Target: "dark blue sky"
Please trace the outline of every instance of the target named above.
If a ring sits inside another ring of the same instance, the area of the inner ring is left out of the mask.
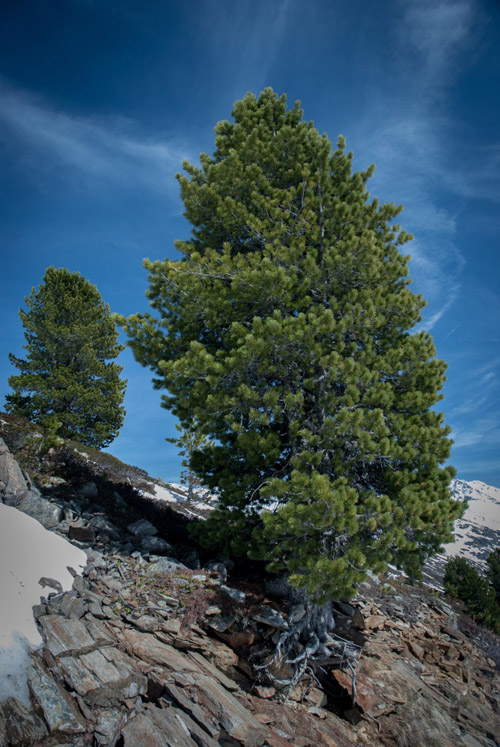
[[[257,94],[267,85],[302,103],[306,117],[334,141],[343,133],[360,169],[373,162],[378,166],[369,187],[373,196],[405,205],[400,224],[416,237],[409,248],[414,289],[427,298],[424,325],[433,334],[439,355],[450,363],[442,409],[455,437],[452,461],[463,479],[480,479],[500,487],[499,281],[500,177],[500,4],[495,0],[386,0],[231,0],[3,0],[0,6],[0,245],[2,254],[1,303],[0,398],[8,392],[9,351],[21,356],[24,337],[17,310],[33,286],[38,286],[47,266],[65,266],[94,282],[112,310],[127,314],[146,310],[146,278],[141,258],[175,257],[173,240],[189,236],[174,176],[185,159],[196,162],[201,151],[213,152],[213,126],[230,115],[233,103],[250,90]],[[129,383],[126,404],[128,413],[122,433],[109,449],[118,456],[170,481],[178,478],[180,461],[175,448],[163,439],[176,434],[172,417],[159,407],[159,393],[152,391],[149,372],[141,368],[127,351],[121,357]]]

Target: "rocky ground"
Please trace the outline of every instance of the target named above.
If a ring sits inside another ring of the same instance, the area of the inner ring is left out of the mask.
[[[67,458],[48,460],[36,479],[46,487],[41,491],[22,472],[16,459],[22,459],[6,420],[2,432],[17,458],[0,441],[0,489],[3,502],[17,506],[84,549],[88,560],[82,575],[75,575],[72,591],[62,593],[53,579],[42,579],[44,596],[34,612],[45,645],[32,655],[28,676],[32,709],[11,698],[0,705],[0,745],[125,746],[149,745],[283,747],[374,745],[475,747],[500,744],[500,646],[497,638],[462,617],[459,610],[428,590],[409,587],[397,579],[370,579],[354,601],[336,603],[339,634],[360,649],[355,679],[348,668],[325,666],[316,681],[304,680],[293,689],[280,692],[260,678],[255,665],[268,657],[280,632],[301,615],[301,608],[279,594],[270,579],[254,568],[233,568],[228,560],[203,557],[187,539],[186,519],[180,522],[173,511],[143,506],[130,474],[121,477],[107,464],[107,470],[90,465],[87,458],[79,466]]]

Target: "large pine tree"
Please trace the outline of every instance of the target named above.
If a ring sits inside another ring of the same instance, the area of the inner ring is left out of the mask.
[[[391,562],[417,575],[424,559],[451,538],[452,521],[461,512],[448,487],[455,470],[445,464],[451,445],[442,415],[433,409],[444,381],[445,363],[436,359],[432,337],[425,331],[413,331],[425,301],[409,290],[408,260],[399,250],[411,237],[393,223],[401,208],[370,198],[366,185],[373,168],[353,174],[351,157],[341,136],[334,151],[328,139],[303,119],[299,104],[287,111],[286,98],[267,89],[257,98],[250,93],[234,105],[233,119],[217,124],[215,154],[201,156],[201,168],[185,163],[186,175],[178,175],[187,218],[193,227],[191,239],[176,242],[180,260],[145,262],[150,274],[149,298],[155,314],[135,315],[124,321],[136,358],[155,372],[155,387],[169,390],[163,401],[186,427],[193,418],[214,443],[196,452],[191,463],[206,484],[219,488],[220,506],[198,531],[203,542],[267,560],[271,569],[286,571],[293,585],[304,590],[309,600],[321,605],[337,595],[350,595],[369,569],[381,571]]]
[[[13,393],[6,396],[6,410],[40,424],[58,421],[58,436],[75,439],[86,445],[100,447],[107,445],[117,436],[125,414],[122,405],[126,383],[119,378],[122,368],[112,361],[123,348],[117,344],[118,333],[108,307],[103,301],[96,287],[78,273],[71,273],[66,269],[49,267],[38,290],[34,289],[25,300],[27,309],[19,312],[25,331],[27,356],[25,360],[10,354],[10,361],[21,372],[8,378]]]

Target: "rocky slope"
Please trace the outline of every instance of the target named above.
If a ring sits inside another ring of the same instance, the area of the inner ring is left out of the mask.
[[[48,454],[37,478],[46,485],[42,493],[23,473],[11,452],[0,445],[0,488],[2,501],[26,511],[85,550],[88,563],[81,576],[75,574],[72,591],[63,593],[49,586],[34,613],[45,645],[32,655],[28,678],[33,707],[29,709],[13,699],[0,704],[0,745],[110,745],[135,747],[139,745],[248,745],[252,747],[384,745],[477,747],[499,744],[500,650],[498,638],[462,618],[459,610],[426,590],[374,579],[364,585],[356,601],[337,603],[338,632],[360,651],[355,679],[350,670],[326,662],[316,681],[304,680],[291,691],[279,692],[260,679],[255,664],[269,655],[278,634],[300,613],[286,597],[278,595],[259,568],[234,568],[225,560],[205,557],[189,542],[186,527],[192,507],[183,514],[141,495],[151,484],[144,474],[108,461],[105,467],[87,456]],[[15,438],[4,422],[2,433],[15,449]],[[16,456],[26,447],[17,445]]]

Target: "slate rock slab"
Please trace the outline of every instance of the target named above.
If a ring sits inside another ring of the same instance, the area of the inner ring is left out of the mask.
[[[28,669],[28,685],[35,700],[42,709],[44,714],[44,718],[51,732],[58,731],[66,733],[81,733],[85,731],[85,726],[83,720],[79,715],[67,694],[62,691],[58,684],[48,673],[36,657],[32,655]]]
[[[192,740],[188,731],[179,722],[175,717],[169,714],[164,716],[159,725],[156,724],[153,715],[153,709],[148,709],[147,712],[138,714],[122,731],[122,736],[124,747],[138,747],[138,745],[146,745],[149,747],[197,747],[197,743]],[[169,731],[164,731],[166,726]],[[165,710],[165,714],[169,713]],[[168,720],[168,727],[166,723]]]
[[[133,630],[124,630],[122,634],[122,641],[127,650],[144,662],[160,666],[164,666],[173,671],[199,672],[199,668],[196,663],[173,647],[160,641],[153,635],[149,633],[143,633]]]
[[[61,660],[59,664],[60,669],[68,685],[84,698],[88,705],[106,707],[119,704],[125,700],[145,694],[147,684],[146,679],[139,670],[135,668],[131,659],[117,648],[105,647],[77,657],[67,657]]]
[[[96,623],[74,619],[69,619],[56,615],[47,615],[39,618],[38,621],[42,628],[42,635],[49,651],[54,658],[87,653],[103,645],[112,643],[111,637],[101,628]]]
[[[48,730],[43,720],[29,709],[25,705],[15,698],[11,697],[0,703],[0,745],[7,747],[11,745],[34,745],[41,741],[48,736]]]
[[[195,686],[199,704],[205,707],[213,717],[228,734],[246,747],[262,747],[270,736],[269,732],[236,697],[226,690],[220,683],[205,675],[199,675]]]

